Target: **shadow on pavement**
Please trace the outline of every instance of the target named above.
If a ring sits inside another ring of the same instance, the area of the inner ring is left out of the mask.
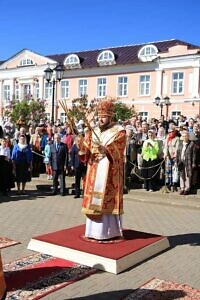
[[[180,290],[171,290],[161,291],[150,289],[141,289],[142,295],[140,293],[140,289],[137,290],[137,295],[134,296],[134,290],[128,289],[130,290],[123,290],[107,292],[96,294],[95,294],[88,296],[75,298],[71,298],[69,299],[76,300],[121,300],[126,299],[127,295],[128,297],[127,299],[137,299],[141,299],[168,300],[180,299],[188,295],[184,291]],[[70,300],[67,298],[63,299],[66,300]],[[132,294],[133,292],[133,295],[129,295]]]
[[[0,199],[0,203],[13,201],[28,200],[33,200],[37,198],[43,198],[47,196],[51,195],[51,190],[47,191],[35,190],[28,190],[24,193],[26,194],[18,194],[16,190],[14,190],[9,193],[9,196],[1,196]]]
[[[188,244],[192,246],[200,246],[200,233],[190,233],[186,234],[182,234],[171,236],[168,237],[169,242],[170,244],[170,248],[173,248],[179,245],[183,245]]]

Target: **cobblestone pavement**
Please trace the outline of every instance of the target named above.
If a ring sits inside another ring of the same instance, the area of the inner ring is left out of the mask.
[[[44,299],[60,300],[69,299],[103,299],[116,300],[126,295],[153,277],[174,281],[181,283],[186,283],[196,288],[200,289],[200,235],[199,231],[200,225],[200,195],[181,196],[177,193],[162,193],[162,191],[153,193],[137,190],[131,190],[128,194],[124,195],[124,205],[125,213],[123,217],[123,225],[127,228],[164,235],[169,237],[171,247],[170,249],[127,270],[117,275],[101,271],[89,277],[74,283],[45,297]],[[81,199],[74,199],[72,195],[62,197],[60,196],[50,196],[48,191],[42,188],[51,183],[46,180],[46,176],[42,175],[38,178],[34,178],[27,186],[27,195],[17,195],[13,189],[10,197],[6,197],[0,196],[0,235],[9,237],[22,243],[16,246],[10,247],[2,250],[2,256],[5,263],[34,253],[26,248],[32,236],[34,236],[78,225],[85,222],[84,217],[81,213]],[[73,178],[66,178],[67,186],[71,186]]]

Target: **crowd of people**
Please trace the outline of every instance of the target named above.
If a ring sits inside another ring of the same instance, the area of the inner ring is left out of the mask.
[[[123,127],[126,133],[126,145],[123,158],[121,158],[123,163],[122,167],[124,175],[124,187],[129,189],[134,186],[152,192],[157,190],[164,186],[171,192],[176,191],[180,188],[180,195],[186,195],[192,192],[192,188],[199,188],[200,158],[200,117],[186,119],[182,114],[177,121],[172,120],[166,121],[162,115],[160,119],[153,118],[149,121],[145,120],[138,114],[123,122],[118,120],[118,125]],[[26,126],[18,128],[13,122],[10,116],[6,121],[2,122],[0,129],[0,192],[4,195],[8,195],[10,190],[16,186],[19,194],[25,194],[26,183],[33,177],[39,176],[42,173],[46,173],[48,180],[52,180],[52,192],[54,195],[58,193],[65,196],[65,176],[74,176],[75,192],[75,198],[80,198],[82,186],[81,179],[85,178],[86,172],[88,167],[87,162],[82,160],[79,154],[82,141],[89,129],[81,119],[76,124],[76,128],[71,128],[67,122],[63,124],[59,120],[53,125],[49,122],[41,120],[39,124],[31,123]],[[94,128],[98,126],[99,119],[95,118]]]

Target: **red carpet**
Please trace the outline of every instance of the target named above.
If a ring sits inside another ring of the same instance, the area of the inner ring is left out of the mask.
[[[153,278],[148,282],[132,293],[123,299],[124,300],[172,300],[176,299],[193,300],[199,300],[200,298],[200,290],[195,289],[185,284],[176,283],[159,279],[155,278]]]
[[[13,240],[6,237],[0,237],[0,249],[1,249],[15,245],[20,244],[20,242],[17,242]]]
[[[69,261],[57,258],[43,254],[39,253],[15,261],[11,263],[4,265],[4,273],[7,287],[7,291],[6,300],[11,299],[39,299],[52,292],[59,289],[64,287],[74,282],[92,274],[96,272],[96,270],[92,268],[88,267]]]
[[[111,241],[107,243],[103,242],[104,243],[93,240],[93,241],[84,238],[85,225],[82,225],[66,229],[43,235],[35,237],[33,239],[68,248],[74,249],[88,253],[97,255],[116,260],[156,242],[164,238],[162,236],[130,230],[123,230],[124,238],[120,240]]]

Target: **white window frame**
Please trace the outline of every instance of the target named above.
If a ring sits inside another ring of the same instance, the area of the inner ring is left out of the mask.
[[[118,97],[127,97],[128,95],[128,76],[119,76],[117,79],[117,93]]]
[[[67,56],[64,61],[64,65],[68,68],[79,68],[81,67],[80,63],[80,59],[77,54],[71,54]]]
[[[184,72],[182,72],[176,71],[178,72],[173,72],[172,75],[172,89],[171,94],[174,95],[183,95],[184,93]],[[177,73],[178,74],[178,78],[174,79],[174,77]],[[183,78],[179,78],[180,76],[181,73],[183,76]],[[181,92],[180,90],[181,87]]]
[[[79,79],[78,84],[78,96],[81,97],[82,97],[87,95],[88,85],[88,80],[86,79]]]
[[[40,97],[40,86],[39,82],[36,82],[34,85],[34,98],[37,99]]]
[[[19,100],[20,96],[20,87],[18,83],[15,85],[15,93],[14,97],[15,95],[15,100]]]
[[[60,115],[60,119],[61,123],[63,123],[64,124],[67,120],[67,116],[65,112],[61,112]]]
[[[20,61],[20,66],[25,66],[34,65],[33,60],[29,58],[25,58]]]
[[[171,118],[172,120],[176,120],[177,121],[179,116],[181,115],[181,111],[172,111],[171,114]]]
[[[139,96],[150,96],[151,80],[151,76],[148,74],[142,74],[144,75],[140,75],[139,78]],[[146,80],[142,81],[142,79],[143,78]]]
[[[23,85],[23,99],[30,97],[31,97],[31,85],[32,84],[26,83],[24,84]]]
[[[142,112],[138,112],[140,113],[138,114],[142,116],[142,120],[147,120],[148,122],[148,117],[149,113],[146,111],[140,111]]]
[[[6,84],[4,85],[3,86],[3,99],[6,103],[10,102],[11,98],[10,100],[10,85]]]
[[[46,118],[49,122],[51,118],[51,117],[50,113],[45,113]]]
[[[97,59],[97,63],[102,66],[105,65],[111,65],[116,64],[115,60],[115,56],[113,52],[110,50],[106,50],[102,51],[98,56]]]
[[[97,98],[102,98],[106,97],[107,83],[107,78],[105,77],[101,77],[97,78]]]
[[[61,97],[62,99],[69,98],[69,80],[62,80],[61,83]]]
[[[53,83],[51,82],[45,82],[44,94],[44,98],[50,100],[51,100],[52,96],[53,87]]]
[[[151,61],[155,59],[156,57],[157,59],[158,51],[158,50],[156,46],[151,44],[150,45],[146,45],[141,48],[138,53],[138,58],[143,62]]]

